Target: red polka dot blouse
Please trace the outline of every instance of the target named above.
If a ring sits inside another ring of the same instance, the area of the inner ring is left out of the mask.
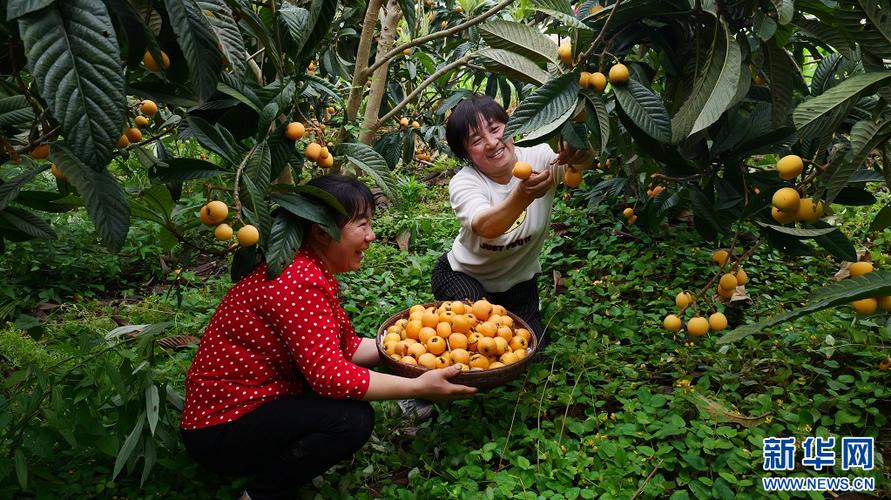
[[[267,280],[265,263],[234,286],[226,295],[208,325],[186,378],[186,395],[181,422],[182,429],[191,430],[233,421],[281,395],[294,395],[302,393],[306,384],[319,395],[336,399],[361,399],[367,391],[370,379],[369,370],[350,362],[361,342],[338,299],[339,284],[312,249],[304,247],[277,279]]]

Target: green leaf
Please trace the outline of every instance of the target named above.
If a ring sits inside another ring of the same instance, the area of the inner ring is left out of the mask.
[[[793,89],[796,77],[801,73],[796,64],[783,47],[779,46],[775,38],[762,44],[765,55],[765,68],[769,77],[772,108],[771,115],[771,122],[775,128],[781,127],[787,123],[790,111],[794,104],[793,97]]]
[[[627,116],[643,131],[658,142],[665,143],[670,142],[672,137],[671,122],[661,98],[644,85],[632,79],[625,87],[613,87],[617,102]]]
[[[827,234],[815,237],[814,241],[836,258],[842,261],[856,261],[857,257],[856,250],[851,242],[841,230],[831,231]],[[812,226],[821,229],[833,227],[823,221],[815,221]]]
[[[846,304],[852,301],[870,297],[891,295],[891,270],[878,270],[860,277],[845,279],[825,286],[815,292],[807,305],[766,319],[753,324],[743,326],[730,331],[717,340],[717,344],[725,344],[734,342],[763,330],[827,308]]]
[[[716,122],[724,112],[735,96],[739,85],[741,57],[740,49],[736,40],[724,22],[719,22],[720,29],[715,29],[715,37],[707,61],[701,72],[694,80],[693,89],[688,98],[671,120],[671,141],[677,143]]]
[[[336,240],[340,240],[340,228],[332,214],[329,207],[312,198],[300,193],[273,194],[273,201],[288,212],[307,221],[317,224]]]
[[[595,114],[594,118],[596,119],[599,131],[601,145],[600,146],[600,151],[607,150],[610,136],[610,118],[603,101],[599,96],[593,95],[588,91],[582,91],[583,94],[593,107]]]
[[[866,16],[867,20],[884,39],[877,42],[881,44],[887,45],[891,44],[891,16],[888,15],[891,13],[891,3],[887,0],[857,0]]]
[[[157,454],[155,441],[152,439],[146,439],[143,452],[144,462],[143,470],[140,481],[140,487],[143,486],[151,471],[156,461]]]
[[[307,59],[311,56],[323,39],[333,25],[333,21],[337,11],[338,0],[313,0],[309,9],[311,30],[301,42],[300,56],[298,60],[302,61]]]
[[[24,95],[17,95],[13,96],[0,98],[0,127],[7,127],[15,125],[32,123],[34,119],[34,114],[31,106]]]
[[[190,115],[186,119],[190,130],[201,145],[217,154],[227,161],[231,164],[238,164],[237,158],[237,154],[221,132],[219,125],[215,126],[210,124],[202,118]]]
[[[807,239],[825,235],[838,229],[834,226],[820,229],[802,229],[793,227],[789,227],[765,223],[758,221],[754,221],[759,225],[777,232],[796,237],[800,239]]]
[[[417,17],[415,9],[415,2],[411,0],[397,0],[406,22],[409,31],[413,38],[417,35]]]
[[[241,178],[249,195],[248,207],[253,215],[261,236],[261,241],[268,241],[271,222],[270,208],[267,199],[267,194],[271,181],[271,152],[268,143],[261,142],[251,151],[245,165],[244,174]]]
[[[123,189],[114,177],[104,168],[97,171],[86,167],[67,147],[67,143],[55,142],[50,146],[50,158],[65,174],[66,178],[75,186],[83,199],[88,213],[105,245],[112,251],[118,251],[122,246],[128,233],[130,212],[128,203]]]
[[[275,68],[278,74],[287,74],[283,69],[283,63],[281,57],[282,51],[278,46],[272,33],[267,29],[265,24],[254,11],[250,3],[242,2],[242,0],[225,0],[226,3],[239,19],[239,25],[242,26],[257,39],[259,46],[264,49],[264,54]]]
[[[694,214],[694,221],[698,230],[704,225],[708,229],[715,233],[720,233],[725,231],[725,229],[715,215],[715,210],[712,203],[704,193],[699,188],[689,188],[691,203]]]
[[[7,207],[3,210],[0,210],[0,219],[4,220],[16,229],[34,238],[45,239],[56,239],[57,235],[47,221],[32,213],[22,209],[14,207]]]
[[[16,448],[14,453],[15,463],[15,469],[18,482],[22,490],[26,490],[28,478],[28,467],[26,458],[22,449],[19,447]]]
[[[891,205],[887,205],[880,210],[876,215],[869,228],[869,232],[878,232],[883,230],[886,228],[891,227]]]
[[[22,187],[33,179],[37,175],[46,170],[45,165],[40,168],[36,168],[28,170],[16,177],[0,185],[0,210],[5,209],[11,202],[17,198]]]
[[[803,139],[820,136],[832,132],[843,119],[844,115],[834,116],[841,113],[832,113],[839,110],[845,110],[862,94],[871,92],[880,85],[886,84],[891,78],[891,71],[882,71],[854,75],[820,95],[807,100],[798,105],[793,113],[793,120],[798,130],[799,137]]]
[[[227,171],[219,169],[215,164],[204,160],[189,158],[172,158],[167,161],[169,168],[158,168],[154,173],[161,182],[179,182],[197,179],[209,178],[231,173]]]
[[[275,279],[291,263],[303,242],[305,225],[303,220],[286,211],[282,211],[277,214],[273,221],[266,253],[267,267],[267,279]]]
[[[794,6],[794,0],[772,0],[772,2],[776,8],[779,24],[784,25],[789,23],[792,19],[795,11]]]
[[[168,188],[163,184],[157,184],[142,193],[140,197],[131,199],[130,203],[131,213],[132,217],[152,221],[162,225],[166,224],[170,217],[174,204]]]
[[[878,122],[870,120],[862,120],[855,123],[851,130],[849,137],[851,148],[846,154],[837,156],[831,161],[824,180],[826,192],[824,199],[832,203],[838,194],[847,186],[852,177],[872,151],[891,137],[891,116]]]
[[[821,60],[814,72],[811,82],[811,94],[815,96],[821,94],[836,84],[836,77],[844,67],[846,60],[843,55],[836,53],[830,53]]]
[[[230,9],[223,0],[197,0],[197,4],[204,14],[210,26],[220,43],[223,56],[231,69],[232,74],[239,79],[243,77],[246,66],[246,55],[244,43],[241,33]],[[291,4],[283,3],[283,11],[285,6]]]
[[[550,76],[547,72],[541,69],[536,63],[529,59],[516,53],[501,49],[486,48],[478,51],[477,56],[482,59],[482,64],[488,71],[509,77],[509,78],[537,85],[543,85],[549,80]]]
[[[35,12],[52,4],[56,0],[9,0],[6,12],[6,21],[12,21],[19,17]]]
[[[134,427],[130,434],[127,437],[118,453],[116,460],[112,478],[113,481],[120,472],[135,450],[137,444],[138,444],[145,422],[145,413],[140,413],[136,420]]]
[[[689,464],[695,469],[701,471],[705,471],[709,469],[705,461],[700,455],[694,454],[682,454],[681,456],[685,462]]]
[[[206,102],[213,95],[216,90],[223,64],[223,54],[218,45],[220,43],[208,20],[203,14],[194,0],[165,0],[171,26],[190,70],[192,85],[200,102]]]
[[[479,27],[481,36],[489,46],[495,49],[503,49],[524,56],[538,64],[556,63],[557,44],[541,32],[538,28],[534,28],[525,24],[503,20],[494,20],[483,24]]]
[[[575,73],[567,73],[549,81],[523,100],[509,119],[503,134],[505,138],[510,138],[516,135],[534,131],[551,124],[573,110],[576,103],[577,96],[580,88]]]
[[[547,138],[555,134],[567,121],[575,111],[574,106],[568,109],[564,114],[558,117],[552,122],[543,126],[538,129],[528,132],[522,139],[517,141],[516,144],[522,146],[536,144],[543,142]]]
[[[160,401],[158,387],[154,384],[149,385],[145,390],[146,414],[150,432],[154,436],[159,416]]]
[[[532,7],[536,11],[541,12],[551,17],[560,22],[564,26],[583,31],[592,32],[591,28],[573,15],[569,12],[564,11],[562,7],[558,7],[558,4],[564,4],[568,5],[568,3],[557,0],[537,0]]]
[[[278,13],[280,21],[287,31],[287,33],[294,42],[298,46],[307,35],[307,31],[309,19],[309,11],[288,2],[283,2]]]
[[[126,103],[122,65],[114,28],[104,3],[87,0],[71,0],[57,3],[52,7],[19,19],[19,27],[29,66],[40,94],[47,102],[54,118],[60,122],[62,133],[74,154],[97,172],[109,162],[125,119]]]
[[[384,158],[370,146],[362,143],[342,143],[337,146],[337,153],[346,157],[350,163],[373,179],[389,198],[393,198],[395,182]]]

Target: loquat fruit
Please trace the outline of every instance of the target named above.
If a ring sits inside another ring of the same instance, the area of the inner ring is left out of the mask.
[[[248,224],[241,227],[236,234],[236,238],[241,246],[248,247],[255,245],[259,242],[260,236],[258,229],[252,225]]]

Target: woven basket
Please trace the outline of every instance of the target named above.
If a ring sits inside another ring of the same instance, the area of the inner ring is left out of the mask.
[[[507,315],[513,319],[515,328],[525,328],[530,332],[531,338],[526,357],[515,363],[498,368],[482,370],[462,372],[448,380],[452,383],[474,387],[480,390],[486,390],[500,386],[514,379],[527,369],[538,349],[539,344],[535,333],[522,318],[507,310]],[[410,312],[408,308],[387,319],[379,329],[376,338],[376,346],[383,362],[393,374],[410,378],[414,378],[429,370],[427,368],[402,363],[388,356],[383,348],[382,342],[388,328],[400,319],[409,317]],[[423,304],[425,308],[432,306],[438,308],[443,302]]]

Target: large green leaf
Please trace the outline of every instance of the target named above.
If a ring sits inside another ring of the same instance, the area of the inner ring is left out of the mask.
[[[162,184],[157,184],[142,192],[140,196],[130,200],[131,213],[132,217],[151,221],[163,225],[169,221],[174,204],[172,197],[166,185]]]
[[[338,0],[313,0],[309,10],[309,25],[313,27],[302,40],[299,60],[304,60],[310,57],[324,38],[333,25],[333,21],[337,12]]]
[[[610,118],[603,100],[598,96],[588,91],[583,91],[582,93],[592,106],[595,111],[595,116],[590,118],[596,119],[599,130],[600,140],[601,140],[600,151],[607,149],[610,135]]]
[[[62,133],[74,154],[93,169],[99,170],[107,164],[120,134],[126,111],[126,100],[121,60],[114,28],[104,3],[87,0],[71,0],[57,3],[53,6],[19,19],[19,26],[32,76],[36,80],[40,95],[47,101],[54,117],[61,125]]]
[[[871,232],[876,232],[884,230],[886,228],[891,227],[891,205],[887,205],[878,212],[870,225],[869,230]]]
[[[585,31],[592,31],[591,28],[572,14],[572,8],[568,0],[533,0],[532,8],[537,11],[541,12],[552,17],[563,25],[569,27]]]
[[[811,95],[819,95],[836,84],[836,77],[840,71],[845,66],[846,58],[839,53],[830,53],[821,60],[814,72],[811,82]]]
[[[799,137],[804,138],[817,137],[833,131],[844,118],[844,115],[834,116],[833,112],[847,107],[862,94],[870,92],[880,85],[887,84],[891,79],[891,71],[882,71],[855,75],[849,78],[818,96],[810,98],[797,106],[793,113],[793,120],[798,130]]]
[[[0,218],[16,229],[34,238],[45,239],[56,239],[56,234],[48,222],[31,212],[15,207],[7,207],[0,211]]]
[[[232,164],[238,164],[237,155],[232,146],[223,134],[220,127],[212,125],[200,117],[189,115],[187,121],[190,131],[201,145],[219,155],[225,160]]]
[[[789,112],[794,105],[793,96],[793,88],[795,84],[795,78],[800,75],[800,71],[795,62],[789,55],[784,48],[778,45],[776,37],[762,44],[765,55],[765,68],[769,77],[772,109],[771,116],[771,122],[774,127],[780,127],[786,124],[789,118]]]
[[[619,105],[627,116],[642,130],[654,139],[662,143],[669,143],[672,137],[671,124],[668,114],[660,97],[645,86],[632,78],[625,87],[614,87],[613,90]]]
[[[137,445],[139,442],[146,419],[144,413],[140,413],[132,430],[125,440],[120,449],[116,458],[112,479],[113,481],[129,460],[131,456],[136,450]]]
[[[523,147],[530,145],[538,144],[545,141],[556,134],[571,117],[575,110],[573,106],[566,110],[564,114],[559,116],[552,122],[544,125],[537,129],[528,132],[521,138],[516,141],[516,145]]]
[[[310,15],[308,10],[287,2],[283,2],[278,13],[278,15],[282,25],[286,28],[287,32],[294,44],[298,46],[307,35],[308,24]]]
[[[871,6],[865,9],[861,9],[852,1],[843,1],[833,13],[833,24],[838,25],[850,40],[855,41],[864,54],[868,53],[884,59],[891,58],[891,40],[889,36],[891,32],[891,23],[888,19],[889,6],[886,0],[870,0]]]
[[[329,207],[324,203],[302,193],[289,193],[285,194],[277,194],[273,195],[273,201],[286,211],[307,221],[318,224],[324,230],[336,240],[340,240],[340,229]]]
[[[200,102],[206,102],[215,92],[223,66],[223,54],[220,49],[220,41],[212,28],[208,19],[203,14],[194,0],[165,0],[171,26],[176,35],[178,42],[190,70],[191,83]]]
[[[16,95],[14,96],[0,98],[0,127],[6,127],[21,124],[28,124],[32,123],[34,119],[34,114],[32,108],[25,95]]]
[[[715,37],[707,60],[700,74],[695,77],[692,92],[671,121],[671,139],[674,144],[705,128],[717,121],[737,94],[740,76],[741,53],[737,41],[724,22],[719,22],[720,29],[715,29]]]
[[[547,72],[542,69],[533,61],[523,56],[507,50],[490,48],[486,48],[478,51],[477,56],[481,58],[483,66],[488,70],[494,73],[501,74],[513,79],[537,85],[542,85],[547,82],[550,76]]]
[[[88,213],[105,245],[112,251],[118,251],[122,246],[128,233],[130,212],[128,203],[123,189],[114,177],[104,168],[98,170],[90,169],[79,160],[68,147],[66,143],[56,142],[51,145],[50,158],[64,174],[71,184],[75,186],[82,198]]]
[[[891,118],[887,118],[877,122],[866,120],[858,121],[852,128],[849,137],[851,148],[846,154],[837,156],[830,164],[824,181],[826,190],[824,198],[830,202],[834,201],[839,192],[847,186],[849,181],[871,152],[891,137]]]
[[[838,229],[835,227],[830,227],[819,229],[805,229],[769,224],[757,221],[755,222],[762,227],[768,228],[774,231],[801,239],[807,239],[825,235]]]
[[[852,243],[844,233],[840,229],[835,231],[831,231],[827,234],[815,237],[814,241],[836,258],[842,261],[857,261],[857,256],[856,251]],[[815,221],[811,226],[820,229],[833,227],[823,221]]]
[[[303,241],[305,228],[304,221],[286,211],[282,211],[274,218],[270,232],[269,241],[266,247],[267,276],[270,280],[278,277],[281,273],[293,260]]]
[[[580,88],[577,77],[574,73],[567,73],[547,82],[521,102],[518,108],[509,119],[503,134],[505,138],[511,138],[518,134],[522,134],[540,129],[553,123],[573,110],[576,103],[577,96]]]
[[[264,23],[261,19],[254,11],[250,3],[239,0],[225,0],[226,3],[239,19],[239,24],[245,28],[258,41],[258,45],[264,49],[264,55],[272,64],[276,69],[279,74],[284,74],[283,63],[281,57],[282,52],[275,40],[273,33],[269,31]],[[248,260],[253,257],[252,255],[244,258]]]
[[[389,198],[393,199],[394,193],[395,182],[384,158],[370,146],[362,143],[342,143],[337,146],[337,153],[346,156],[349,162],[374,180],[376,184],[380,187]]]
[[[7,181],[0,185],[0,210],[5,209],[18,195],[22,187],[33,179],[38,174],[46,170],[45,164],[42,168],[36,168],[28,170],[16,177]]]
[[[557,49],[556,43],[543,34],[539,29],[520,23],[503,20],[492,20],[480,26],[480,34],[489,46],[496,49],[502,49],[522,55],[539,64],[556,63]]]
[[[269,233],[272,222],[267,194],[271,181],[271,152],[268,144],[264,141],[257,144],[249,153],[241,179],[249,196],[249,208],[261,234],[261,241],[268,241]]]
[[[816,291],[808,303],[803,307],[786,312],[758,322],[740,327],[730,331],[717,340],[716,344],[725,344],[734,342],[763,330],[827,308],[846,304],[852,301],[870,297],[891,295],[891,270],[878,270],[863,276],[847,279],[830,284]]]
[[[6,9],[6,20],[11,21],[16,19],[21,16],[35,12],[52,4],[56,0],[9,0]]]
[[[789,23],[792,19],[795,11],[794,6],[794,0],[772,0],[772,2],[776,8],[779,24],[784,25]]]
[[[172,158],[167,161],[169,167],[156,169],[154,173],[161,182],[181,182],[189,180],[209,178],[231,173],[220,169],[214,164],[204,160],[189,158]]]
[[[197,4],[204,13],[211,28],[220,42],[220,47],[231,71],[239,79],[243,77],[246,65],[246,55],[244,43],[241,33],[230,9],[223,0],[197,0]]]

